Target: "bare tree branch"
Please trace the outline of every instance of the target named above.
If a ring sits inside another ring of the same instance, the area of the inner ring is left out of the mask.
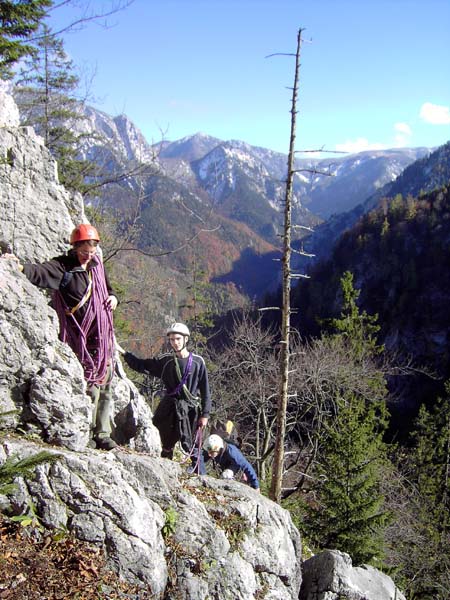
[[[135,0],[109,0],[106,4],[111,7],[99,8],[98,2],[95,3],[89,0],[62,0],[59,2],[54,3],[47,13],[49,15],[56,10],[66,7],[71,7],[78,8],[81,14],[65,26],[52,33],[56,36],[61,34],[80,30],[89,23],[94,22],[99,26],[106,29],[113,26],[106,20],[113,15],[127,8],[133,4]],[[32,40],[40,38],[37,37]]]

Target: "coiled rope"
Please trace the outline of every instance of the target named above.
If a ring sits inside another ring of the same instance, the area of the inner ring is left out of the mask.
[[[83,368],[86,381],[90,384],[107,384],[107,379],[114,371],[114,336],[112,312],[107,303],[109,294],[107,289],[103,262],[97,257],[93,257],[94,266],[90,270],[92,277],[92,291],[89,301],[85,304],[86,310],[80,323],[77,319],[76,314],[72,314],[59,290],[54,292],[54,305],[60,321],[60,339],[71,347],[77,356]]]

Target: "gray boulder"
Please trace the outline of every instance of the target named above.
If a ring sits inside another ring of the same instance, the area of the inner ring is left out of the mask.
[[[351,558],[348,554],[333,550],[327,550],[309,559],[303,563],[303,578],[299,600],[405,600],[405,596],[399,591],[390,577],[371,566],[365,565],[358,567],[353,567]]]

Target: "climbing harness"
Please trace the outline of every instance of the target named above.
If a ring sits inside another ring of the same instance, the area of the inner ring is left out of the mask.
[[[192,366],[193,358],[192,353],[189,353],[188,359],[182,376],[180,366],[176,357],[174,357],[175,367],[176,373],[180,381],[176,387],[171,391],[166,392],[168,396],[176,396],[183,390],[187,389],[185,385],[189,377]]]
[[[176,372],[177,376],[180,381],[174,390],[165,392],[167,396],[176,396],[182,392],[188,405],[195,408],[199,408],[200,404],[200,398],[192,394],[186,385],[186,383],[190,375],[193,361],[193,355],[190,351],[188,359],[182,376],[181,371],[179,363],[176,357],[174,357],[175,367]]]

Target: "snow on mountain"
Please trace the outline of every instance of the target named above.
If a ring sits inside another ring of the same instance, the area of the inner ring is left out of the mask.
[[[251,227],[258,221],[258,232],[268,231],[271,243],[276,236],[284,202],[287,165],[287,155],[237,140],[224,141],[201,132],[172,142],[164,141],[157,145],[150,146],[133,123],[124,115],[114,118],[90,108],[87,113],[92,125],[125,160],[154,161],[163,173],[197,194],[204,194],[229,217],[241,220]],[[335,158],[300,158],[296,159],[293,196],[294,221],[306,225],[311,225],[336,214],[347,211],[362,203],[387,183],[393,181],[408,165],[429,152],[427,148],[401,149],[369,151]]]
[[[83,157],[100,163],[106,169],[126,171],[131,165],[150,164],[155,172],[172,180],[221,210],[226,216],[256,228],[259,234],[267,235],[272,244],[276,239],[284,202],[287,167],[287,155],[237,140],[224,141],[201,132],[172,142],[163,140],[158,144],[149,144],[141,132],[126,115],[112,116],[91,107],[85,107],[85,118],[74,123],[74,128],[83,133],[94,132],[95,136],[86,136]],[[294,223],[310,225],[349,210],[362,203],[389,182],[394,181],[407,166],[430,151],[425,148],[372,151],[334,158],[296,158],[293,195]],[[139,188],[140,182],[127,179],[124,184],[127,189]]]
[[[194,168],[200,181],[208,192],[215,198],[217,198],[227,193],[235,190],[237,178],[245,176],[252,180],[255,185],[255,189],[260,193],[264,192],[262,181],[269,177],[269,173],[263,164],[256,157],[240,148],[236,148],[226,143],[218,146],[203,158],[199,160]]]
[[[161,146],[160,159],[170,158],[176,158],[185,160],[189,162],[200,159],[222,142],[218,139],[203,133],[198,133],[192,136],[188,136],[172,142],[163,142]]]

